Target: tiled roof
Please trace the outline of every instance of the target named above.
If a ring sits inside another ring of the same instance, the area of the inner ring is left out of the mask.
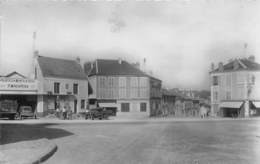
[[[41,56],[38,56],[38,62],[41,69],[42,73],[44,77],[53,77],[60,78],[79,79],[87,79],[87,78],[80,64],[78,64],[76,60],[70,60],[54,58]]]
[[[221,71],[221,72],[225,71],[224,72],[232,71],[243,70],[260,70],[260,64],[259,64],[248,59],[244,58],[245,59],[237,59],[233,60],[228,63],[224,65],[223,66],[223,71]],[[213,71],[210,72],[213,73],[220,72],[219,67]],[[234,62],[238,62],[238,67],[236,70],[234,67]]]
[[[143,72],[139,69],[135,67],[127,62],[122,60],[121,63],[117,60],[111,60],[101,59],[97,59],[93,64],[93,66],[89,72],[88,76],[97,75],[126,75],[143,76],[149,76]]]

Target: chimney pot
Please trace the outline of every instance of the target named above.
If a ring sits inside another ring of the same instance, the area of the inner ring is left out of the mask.
[[[255,57],[256,56],[252,55],[248,57],[248,60],[252,61],[250,62],[255,62]]]
[[[76,60],[78,63],[79,65],[80,63],[80,57],[77,57]]]
[[[236,70],[239,68],[239,63],[237,59],[235,59],[233,65],[233,69]]]
[[[211,63],[211,71],[214,71],[215,70],[215,66],[214,63]]]
[[[219,71],[223,71],[224,70],[223,66],[223,63],[221,62],[219,62]]]
[[[38,57],[39,56],[39,52],[40,51],[36,50],[34,52],[34,57]]]
[[[122,59],[120,57],[118,60],[119,65],[120,64],[122,64]]]

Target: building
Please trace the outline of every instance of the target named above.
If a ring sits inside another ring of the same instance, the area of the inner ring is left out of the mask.
[[[156,116],[158,112],[162,107],[161,100],[162,102],[162,88],[161,90],[162,85],[162,81],[159,79],[155,78],[151,76],[150,77],[150,116]]]
[[[52,112],[58,108],[66,107],[66,109],[71,109],[75,113],[85,112],[85,110],[88,104],[88,84],[87,77],[84,72],[79,59],[75,60],[70,60],[62,59],[40,56],[36,54],[34,64],[34,76],[38,83],[37,100],[37,109],[38,115],[46,115]]]
[[[37,103],[38,89],[38,81],[34,79],[31,79],[17,72],[13,72],[1,77],[0,78],[0,101],[4,101],[6,100],[11,101],[9,100],[14,101],[17,103],[18,107],[24,105],[28,106],[29,104],[35,111],[38,101]]]
[[[260,101],[260,64],[256,63],[253,55],[248,58],[230,60],[226,65],[221,62],[218,64],[218,68],[214,68],[214,63],[212,66],[210,74],[211,80],[211,114],[215,116],[232,117],[246,117],[254,115],[259,115]]]
[[[161,101],[162,107],[159,113],[157,111],[157,115],[169,116],[170,115],[175,116],[175,104],[177,95],[171,92],[166,89],[162,89],[162,97]]]
[[[89,80],[90,85],[93,91],[89,96],[89,102],[90,106],[96,106],[105,107],[113,111],[115,115],[120,116],[124,116],[145,117],[150,116],[151,112],[150,110],[150,106],[155,104],[155,108],[159,108],[160,104],[157,99],[158,99],[160,89],[161,85],[161,81],[157,79],[152,78],[133,65],[127,62],[120,59],[118,60],[110,60],[98,59],[93,62],[85,63],[84,68]]]

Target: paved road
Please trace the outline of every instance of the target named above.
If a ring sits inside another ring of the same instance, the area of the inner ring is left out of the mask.
[[[212,163],[216,164],[225,163],[238,164],[251,163],[260,164],[260,158],[259,154],[260,150],[260,122],[247,120],[235,120],[231,121],[197,121],[175,122],[171,121],[155,122],[110,123],[108,124],[102,123],[92,124],[86,123],[60,124],[18,125],[5,125],[10,127],[7,134],[14,136],[14,134],[21,133],[20,137],[26,139],[31,136],[31,139],[36,139],[41,137],[45,137],[50,139],[58,145],[58,150],[55,155],[45,162],[47,164],[53,164],[57,163],[64,164],[80,164],[84,163],[95,164],[120,164],[124,163],[131,164],[154,164],[197,163],[201,164]],[[4,137],[5,142],[13,142],[11,138]]]

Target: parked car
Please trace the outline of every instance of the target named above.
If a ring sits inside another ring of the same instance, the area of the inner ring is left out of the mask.
[[[20,106],[18,111],[17,118],[17,119],[30,118],[35,118],[35,119],[37,118],[36,113],[31,106]]]
[[[0,118],[10,118],[8,119],[14,120],[17,113],[18,104],[17,101],[13,100],[1,100],[0,103]]]
[[[107,109],[102,107],[96,107],[98,108],[94,108],[87,111],[86,114],[85,119],[91,119],[93,120],[97,118],[101,120],[102,119],[108,119],[108,115],[109,117],[112,113],[113,112],[109,110],[105,110]]]

